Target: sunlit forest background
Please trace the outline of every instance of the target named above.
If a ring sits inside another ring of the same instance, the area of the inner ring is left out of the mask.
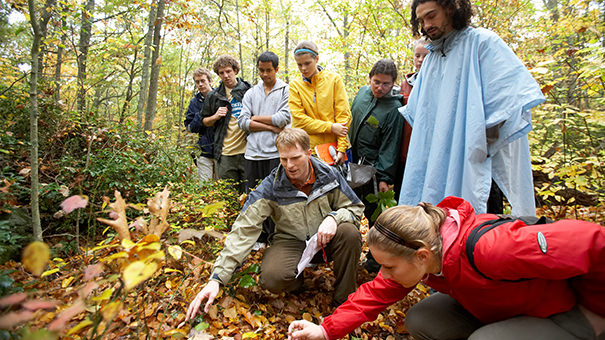
[[[202,185],[196,180],[193,158],[197,137],[183,127],[184,113],[193,94],[192,70],[200,66],[211,69],[216,56],[232,54],[241,64],[239,76],[252,83],[258,82],[255,60],[262,51],[271,50],[280,57],[279,77],[287,82],[300,76],[293,58],[293,49],[301,40],[313,40],[320,47],[320,65],[342,74],[350,100],[368,80],[369,69],[380,58],[394,59],[402,75],[413,71],[412,50],[415,39],[409,31],[410,1],[392,0],[44,0],[0,0],[0,264],[0,296],[21,291],[62,292],[55,297],[67,305],[75,302],[73,292],[86,286],[83,264],[105,263],[104,283],[87,276],[102,287],[127,283],[128,289],[97,290],[94,301],[84,299],[75,322],[64,315],[53,331],[70,330],[72,338],[105,338],[109,333],[136,329],[138,334],[186,334],[179,325],[183,308],[207,277],[212,260],[220,248],[220,236],[227,232],[243,200],[222,183]],[[548,100],[533,111],[533,131],[529,133],[538,213],[554,218],[576,218],[605,223],[605,2],[601,0],[487,0],[473,2],[473,25],[493,30],[506,41],[539,83]],[[283,312],[292,305],[305,309],[313,321],[326,312],[323,302],[313,300],[313,307],[299,306],[301,299],[287,304],[266,301],[245,318],[223,319],[221,327],[212,321],[263,296],[259,291],[237,292],[237,287],[225,294],[220,310],[197,321],[195,327],[211,330],[232,329],[223,336],[235,336],[264,326],[261,338],[276,338],[290,319],[302,317],[293,311]],[[34,239],[46,242],[51,260],[37,276],[24,273],[19,262],[23,247]],[[155,252],[142,269],[147,288],[120,276],[130,261],[152,248]],[[150,202],[166,187],[173,205],[161,211],[150,210]],[[25,335],[44,327],[55,315],[37,313],[36,321],[15,334]],[[253,286],[257,268],[247,266],[238,280],[243,288]],[[82,207],[71,213],[59,205],[74,194],[82,198]],[[147,307],[142,314],[123,314],[123,301]],[[161,287],[170,300],[140,294]],[[126,225],[126,231],[115,226],[118,214]],[[137,246],[122,241],[129,232]],[[160,229],[142,229],[143,222],[153,224]],[[198,234],[182,235],[182,230],[197,230]],[[111,222],[98,221],[109,214]],[[215,74],[212,85],[220,83]]]

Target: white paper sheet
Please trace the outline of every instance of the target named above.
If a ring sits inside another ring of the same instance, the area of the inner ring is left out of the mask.
[[[304,250],[300,260],[297,266],[298,274],[295,276],[298,277],[302,273],[306,266],[310,263],[312,259],[315,255],[321,248],[317,243],[317,233],[310,238],[310,239],[306,241],[306,247]]]

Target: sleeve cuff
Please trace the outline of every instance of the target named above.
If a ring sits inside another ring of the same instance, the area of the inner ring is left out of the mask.
[[[320,327],[324,336],[325,340],[330,340],[330,339],[324,327],[322,326],[324,325],[320,325]]]

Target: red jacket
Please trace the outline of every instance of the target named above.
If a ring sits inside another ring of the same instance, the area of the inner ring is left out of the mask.
[[[450,295],[482,322],[489,323],[519,315],[545,317],[570,310],[575,305],[579,303],[601,316],[605,316],[605,229],[599,225],[583,221],[565,220],[549,224],[527,225],[518,220],[490,230],[480,238],[475,247],[474,254],[475,264],[481,272],[491,279],[484,278],[470,265],[465,252],[466,239],[472,228],[497,216],[490,214],[475,215],[474,210],[468,202],[456,197],[447,197],[438,206],[447,210],[449,216],[459,214],[459,223],[455,233],[446,235],[442,226],[442,236],[454,242],[443,253],[442,276],[430,275],[425,283],[439,291]],[[388,306],[401,299],[410,291],[392,280],[385,280],[380,272],[375,279],[360,286],[358,290],[349,296],[348,300],[323,321],[322,326],[330,340],[341,338],[365,322],[373,320]],[[546,238],[546,254],[542,251],[538,241],[538,231]],[[519,282],[501,281],[527,279]]]

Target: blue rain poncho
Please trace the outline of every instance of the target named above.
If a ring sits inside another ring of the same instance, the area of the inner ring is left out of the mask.
[[[456,30],[426,46],[430,52],[424,62],[406,106],[400,109],[403,115],[413,128],[400,196],[398,204],[415,205],[422,201],[434,204],[451,195],[461,197],[470,202],[478,213],[485,213],[491,185],[492,177],[510,203],[513,215],[535,215],[534,191],[527,134],[532,129],[530,109],[544,101],[544,97],[537,83],[509,47],[493,32],[479,28],[468,27],[460,31]]]

